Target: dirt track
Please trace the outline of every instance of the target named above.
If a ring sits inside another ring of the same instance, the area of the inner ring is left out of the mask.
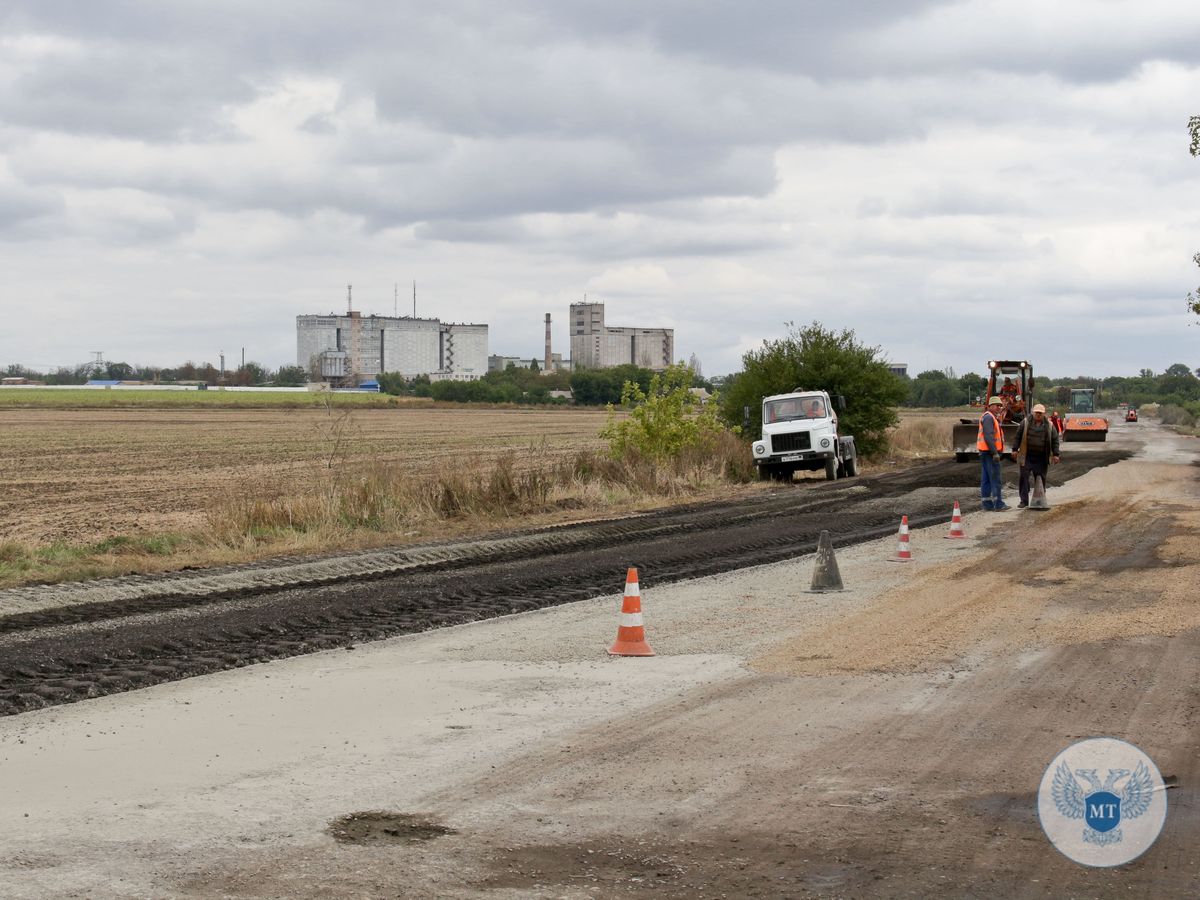
[[[0,591],[0,716],[210,672],[584,599],[602,593],[613,577],[631,564],[660,584],[791,558],[814,549],[821,530],[831,530],[842,547],[894,533],[903,514],[913,526],[944,521],[955,498],[972,508],[977,468],[948,460],[878,476],[850,479],[832,485],[816,479],[738,501],[678,507],[628,519],[548,529],[459,544],[431,545],[312,561]],[[1054,475],[1057,482],[1122,458],[1128,451],[1096,448],[1070,456]]]
[[[847,593],[808,595],[811,559],[792,560],[666,585],[642,572],[652,660],[608,660],[601,649],[612,638],[619,595],[260,666],[0,719],[1,877],[14,896],[380,897],[1194,896],[1200,875],[1200,606],[1197,602],[1200,487],[1196,442],[1162,435],[1152,426],[1114,434],[1113,448],[1141,449],[1138,457],[1092,471],[1051,493],[1052,513],[968,514],[969,542],[944,541],[945,523],[913,531],[914,563],[891,565],[892,535],[837,551]],[[1128,738],[1177,779],[1163,835],[1143,857],[1114,870],[1084,870],[1060,856],[1041,834],[1032,800],[1046,762],[1073,740],[1096,734]],[[337,836],[344,816],[371,810],[395,815],[348,843]],[[944,503],[943,488],[913,492],[904,495]],[[704,547],[686,530],[660,540]],[[567,555],[563,570],[580,569],[580,557]],[[659,545],[640,538],[623,552]]]

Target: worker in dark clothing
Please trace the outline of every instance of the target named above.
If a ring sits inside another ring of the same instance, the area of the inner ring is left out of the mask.
[[[1015,440],[1017,460],[1020,466],[1019,485],[1020,501],[1017,508],[1028,508],[1031,482],[1034,477],[1041,477],[1044,485],[1050,463],[1059,463],[1060,434],[1047,418],[1044,404],[1036,404],[1033,408],[1032,417],[1023,421],[1019,427]]]
[[[989,511],[1005,511],[1011,509],[1002,499],[1001,455],[1004,451],[1004,436],[1000,421],[1000,415],[1004,405],[1003,398],[997,395],[990,398],[988,408],[980,417],[977,444],[981,461],[981,499],[983,509]]]

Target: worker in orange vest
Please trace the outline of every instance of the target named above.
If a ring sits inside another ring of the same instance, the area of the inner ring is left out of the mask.
[[[989,511],[1006,511],[1012,508],[1005,504],[1002,498],[1001,456],[1004,452],[1004,437],[1000,419],[1000,414],[1004,404],[1003,398],[998,395],[989,398],[988,409],[980,416],[977,443],[981,461],[981,485],[980,490],[983,509]]]

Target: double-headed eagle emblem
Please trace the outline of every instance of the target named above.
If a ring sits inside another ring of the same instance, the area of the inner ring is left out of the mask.
[[[1096,769],[1076,769],[1073,774],[1065,759],[1054,773],[1052,794],[1056,808],[1063,816],[1072,819],[1084,819],[1083,841],[1101,846],[1118,843],[1122,840],[1122,832],[1118,827],[1122,819],[1134,819],[1145,813],[1150,805],[1154,788],[1153,779],[1145,763],[1139,761],[1132,775],[1128,769],[1109,769],[1105,781],[1101,784]],[[1089,787],[1084,787],[1075,776],[1083,778]],[[1118,783],[1123,781],[1124,785],[1118,789]]]

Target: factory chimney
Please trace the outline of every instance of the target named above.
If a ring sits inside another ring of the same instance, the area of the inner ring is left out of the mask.
[[[543,373],[549,373],[552,369],[551,334],[551,313],[545,313],[545,344]]]

